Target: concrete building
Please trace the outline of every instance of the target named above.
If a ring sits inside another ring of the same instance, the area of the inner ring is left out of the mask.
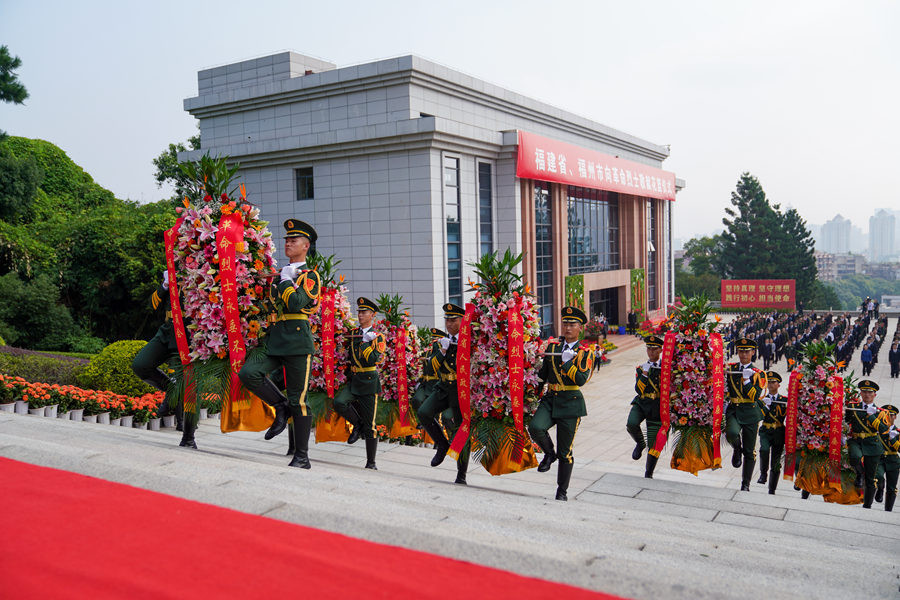
[[[869,220],[869,259],[873,262],[879,262],[888,260],[894,256],[895,252],[895,235],[896,220],[893,214],[886,210],[882,209],[876,212]]]
[[[867,263],[864,256],[859,254],[839,254],[834,256],[834,266],[836,279],[842,279],[857,274],[863,273]]]
[[[850,252],[851,222],[839,214],[823,225],[821,234],[822,240],[821,248],[817,248],[825,252],[834,254]]]
[[[377,296],[380,292],[401,293],[417,324],[441,323],[441,304],[449,300],[460,304],[472,296],[467,282],[476,277],[469,263],[492,251],[524,252],[523,278],[539,298],[546,335],[557,331],[558,309],[572,300],[593,314],[603,312],[613,323],[624,323],[628,309],[638,304],[659,318],[673,297],[672,209],[676,191],[685,184],[660,167],[669,154],[668,149],[412,55],[343,67],[288,51],[198,72],[198,96],[184,100],[184,109],[198,119],[203,150],[181,154],[181,159],[197,159],[205,151],[240,163],[239,175],[278,240],[283,235],[282,222],[292,216],[309,221],[319,233],[318,251],[340,258],[353,295]]]
[[[833,282],[837,277],[835,267],[835,254],[818,251],[814,253],[817,269],[817,279],[826,282]]]

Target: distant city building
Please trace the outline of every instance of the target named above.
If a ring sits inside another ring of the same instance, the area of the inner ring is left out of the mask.
[[[825,252],[837,254],[850,252],[851,222],[838,214],[834,218],[827,222],[822,227],[822,244],[819,250]]]
[[[894,262],[881,262],[879,263],[867,263],[864,270],[865,274],[871,277],[893,281],[900,279],[900,263]]]
[[[814,253],[817,269],[817,279],[826,282],[831,282],[836,280],[835,260],[835,254],[818,251]]]
[[[831,282],[857,274],[863,273],[867,264],[863,255],[847,253],[845,254],[837,254],[821,252],[816,252],[815,257],[818,273],[817,277],[820,281]]]
[[[886,210],[880,209],[869,219],[869,257],[872,262],[879,262],[889,260],[895,253],[894,246],[895,236],[896,220],[895,216]]]

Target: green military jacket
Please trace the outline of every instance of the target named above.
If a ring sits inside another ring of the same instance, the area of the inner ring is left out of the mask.
[[[287,356],[314,354],[314,343],[308,320],[310,314],[315,313],[319,306],[320,276],[315,270],[303,270],[294,282],[284,281],[272,286],[271,293],[277,312],[275,322],[270,324],[264,337],[267,354],[274,356]]]
[[[787,409],[786,405],[787,398],[779,393],[768,408],[763,401],[760,407],[763,414],[763,419],[759,430],[761,435],[765,435],[770,439],[783,439],[785,432],[785,420]],[[774,402],[784,402],[785,404],[777,404]],[[769,394],[766,394],[762,397],[764,398]]]
[[[863,456],[877,456],[883,453],[884,449],[879,434],[881,421],[879,412],[870,415],[865,412],[849,409],[864,409],[865,405],[858,399],[845,404],[845,421],[849,423],[852,432],[850,442],[858,445]]]
[[[764,372],[749,365],[754,370],[754,374],[745,385],[741,373],[729,373],[743,370],[739,362],[726,364],[725,387],[725,399],[729,404],[726,415],[731,418],[736,418],[740,425],[748,425],[760,422],[763,418],[762,403],[761,399],[766,393],[766,382]]]
[[[355,328],[350,332],[351,340],[349,352],[350,356],[349,371],[350,390],[353,395],[369,395],[380,394],[382,390],[379,377],[378,366],[386,349],[386,344],[384,336],[377,332],[375,339],[368,342],[362,342],[362,328]]]
[[[549,405],[552,418],[578,418],[587,415],[585,400],[580,388],[587,383],[593,372],[593,353],[590,349],[578,348],[576,356],[563,364],[561,356],[545,356],[539,373],[540,385],[549,384],[549,389],[544,395],[541,402]],[[562,341],[557,340],[550,343],[544,351],[548,354],[560,354],[564,345]]]
[[[165,307],[166,317],[164,322],[158,329],[154,337],[158,341],[166,345],[171,352],[177,353],[178,349],[170,307],[170,298],[169,291],[161,285],[151,294],[150,301],[150,305],[153,311],[157,311],[161,308]]]
[[[639,405],[647,411],[653,412],[654,408],[657,413],[659,409],[661,369],[652,367],[645,374],[641,366],[637,366],[636,370],[634,387],[636,395],[630,404],[635,405]]]
[[[451,343],[445,353],[440,352],[440,345],[437,343],[437,352],[433,349],[430,362],[433,370],[440,379],[436,385],[450,396],[451,404],[458,404],[457,387],[456,358],[457,358],[457,344]]]
[[[884,453],[882,457],[882,461],[884,465],[885,470],[895,470],[900,469],[900,436],[891,439],[889,435],[889,428],[883,432],[879,432],[879,438],[884,448]]]

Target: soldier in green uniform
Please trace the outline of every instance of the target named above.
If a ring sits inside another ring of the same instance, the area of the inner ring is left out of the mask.
[[[764,484],[768,481],[768,492],[774,496],[781,470],[782,454],[785,442],[785,428],[786,404],[787,398],[778,393],[782,378],[776,371],[766,371],[768,392],[763,398],[763,421],[760,426],[759,432],[760,444],[760,476],[757,483]]]
[[[573,443],[581,418],[587,414],[584,397],[580,389],[590,378],[593,372],[593,353],[590,349],[579,347],[579,341],[583,327],[587,320],[583,311],[577,307],[567,306],[562,309],[562,339],[548,344],[539,374],[539,389],[548,384],[548,388],[528,426],[531,437],[543,450],[544,456],[538,468],[539,473],[548,471],[554,462],[559,459],[556,500],[567,501],[567,491],[573,468]],[[549,427],[557,426],[557,453],[548,433]]]
[[[881,406],[881,414],[879,426],[879,438],[884,448],[884,453],[881,458],[876,473],[877,484],[875,500],[879,502],[883,499],[885,511],[891,512],[898,493],[897,485],[900,474],[900,433],[894,423],[898,413],[897,407],[890,405]],[[883,494],[883,498],[878,496]]]
[[[848,450],[851,464],[857,473],[856,487],[864,487],[863,508],[871,508],[876,489],[875,477],[878,464],[883,453],[884,448],[878,435],[878,408],[874,402],[879,386],[873,381],[867,379],[859,382],[860,399],[846,403],[845,419],[851,426],[852,436],[848,443]]]
[[[658,336],[651,335],[644,338],[647,353],[648,361],[636,368],[635,396],[631,403],[631,407],[626,424],[626,430],[636,443],[632,456],[632,460],[639,460],[645,447],[649,444],[652,448],[661,425],[661,420],[659,408],[661,367],[659,363],[663,342]],[[645,473],[645,478],[652,478],[658,457],[648,452]],[[647,434],[646,443],[640,427],[642,421],[646,421]]]
[[[436,453],[431,462],[432,467],[441,464],[450,448],[450,444],[437,417],[447,409],[451,409],[453,416],[452,424],[445,421],[452,436],[462,423],[462,415],[459,408],[456,367],[457,339],[464,311],[462,307],[452,303],[443,304],[447,336],[439,340],[440,353],[433,357],[432,364],[440,379],[418,410],[417,417],[425,430],[435,442]],[[457,475],[455,483],[465,485],[470,449],[468,440],[457,458]]]
[[[138,352],[133,361],[132,368],[139,379],[166,394],[162,404],[157,408],[160,417],[171,409],[176,414],[177,430],[183,431],[183,408],[179,401],[177,406],[171,406],[174,402],[168,392],[170,378],[159,366],[165,363],[172,365],[180,363],[171,310],[166,309],[165,314],[165,321],[161,324],[153,338]],[[169,297],[168,271],[164,269],[162,282],[150,297],[150,304],[153,311],[170,306]],[[181,446],[196,448],[192,431],[190,437],[183,436]]]
[[[445,332],[437,328],[431,328],[432,343],[429,353],[423,360],[422,369],[422,373],[415,391],[410,401],[411,407],[416,413],[433,390],[439,380],[438,370],[439,370],[441,350],[440,340],[448,336]]]
[[[360,326],[350,332],[350,354],[348,383],[334,401],[334,409],[352,425],[353,429],[347,441],[351,445],[361,437],[365,438],[367,460],[364,468],[377,470],[375,459],[378,441],[375,431],[375,418],[379,394],[382,392],[378,370],[378,366],[386,349],[386,343],[383,335],[374,331],[373,327],[376,314],[379,309],[376,303],[364,297],[358,297],[357,302],[357,314]]]
[[[726,399],[728,406],[725,413],[726,421],[726,439],[733,449],[732,465],[737,468],[743,465],[741,491],[749,491],[751,478],[755,467],[757,434],[760,422],[763,418],[761,399],[766,389],[765,373],[752,365],[753,353],[757,347],[753,340],[741,337],[736,344],[739,361],[726,365]]]
[[[311,426],[311,417],[306,401],[314,343],[308,320],[310,315],[318,309],[321,279],[316,271],[306,269],[306,256],[318,237],[312,226],[298,219],[288,219],[285,223],[285,253],[291,262],[281,270],[281,282],[271,288],[278,314],[274,322],[268,327],[262,340],[264,351],[254,360],[247,362],[238,374],[243,385],[276,410],[275,420],[264,438],[271,439],[283,431],[289,415],[294,421],[294,454],[290,466],[309,469],[308,443]],[[277,387],[266,375],[279,367],[284,367],[287,397]]]

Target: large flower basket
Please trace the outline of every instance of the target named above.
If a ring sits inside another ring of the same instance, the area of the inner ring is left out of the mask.
[[[523,258],[507,250],[503,258],[493,253],[472,264],[481,283],[469,282],[476,293],[471,303],[467,305],[460,333],[457,355],[457,369],[460,407],[464,421],[453,442],[450,452],[462,450],[461,440],[471,431],[472,453],[490,474],[499,475],[522,471],[537,466],[534,449],[525,428],[539,405],[537,373],[541,358],[540,323],[535,299],[521,283],[521,276],[514,271]]]
[[[845,395],[856,396],[856,387],[848,376],[847,382],[838,375],[839,366],[832,355],[835,346],[822,342],[810,342],[804,347],[799,368],[791,372],[788,389],[788,402],[785,420],[785,454],[784,479],[794,479],[795,485],[813,495],[822,495],[825,501],[846,504],[862,503],[861,495],[854,485],[855,473],[849,464],[849,455],[845,441],[850,435],[850,426],[844,421]]]
[[[214,393],[222,399],[224,417],[221,421],[221,431],[260,431],[268,428],[275,414],[243,387],[236,374],[258,347],[260,337],[267,325],[265,301],[269,293],[274,268],[273,245],[267,223],[259,219],[259,209],[247,201],[245,188],[229,189],[238,167],[226,165],[226,159],[205,156],[197,163],[188,163],[182,167],[190,183],[175,226],[166,232],[165,241],[171,307],[181,366],[176,370],[177,392],[183,394],[185,414],[198,415],[198,398]]]
[[[717,324],[707,321],[711,309],[706,298],[698,297],[687,301],[684,307],[677,309],[662,326],[666,330],[661,358],[660,393],[661,427],[650,451],[657,457],[664,448],[670,428],[675,431],[675,440],[670,467],[697,475],[700,470],[721,468],[720,442],[724,409],[724,352],[722,338],[715,330]]]
[[[382,294],[375,300],[384,316],[375,325],[375,330],[385,336],[386,348],[379,367],[379,375],[382,392],[378,399],[375,422],[377,426],[381,426],[385,436],[392,441],[414,435],[418,432],[416,416],[409,403],[410,398],[421,375],[421,364],[418,359],[419,349],[419,339],[417,327],[410,320],[407,311],[401,309],[402,296]]]

